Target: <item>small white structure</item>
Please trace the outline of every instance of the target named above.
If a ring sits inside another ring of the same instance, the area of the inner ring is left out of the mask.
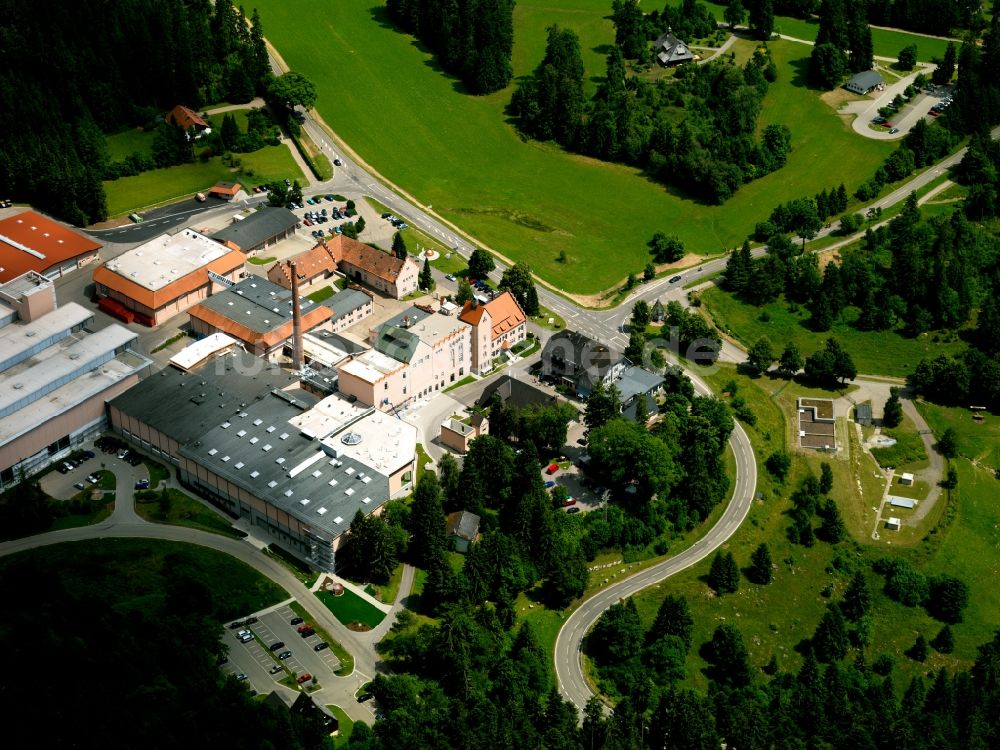
[[[891,506],[909,509],[913,509],[916,505],[916,501],[912,499],[893,495],[889,495],[888,498],[890,502]]]
[[[912,486],[914,481],[914,477],[912,473],[902,473],[899,480],[902,485]]]
[[[901,527],[901,522],[899,518],[895,517],[890,517],[886,522],[886,528],[890,530],[896,530],[898,531]]]

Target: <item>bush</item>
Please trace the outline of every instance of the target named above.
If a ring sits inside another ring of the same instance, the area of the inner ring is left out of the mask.
[[[928,598],[928,582],[926,578],[909,564],[905,559],[891,560],[884,566],[886,575],[885,592],[889,597],[907,606],[913,607],[922,604]]]
[[[781,482],[784,482],[790,469],[791,460],[789,454],[783,451],[775,451],[766,459],[765,466],[769,473]]]

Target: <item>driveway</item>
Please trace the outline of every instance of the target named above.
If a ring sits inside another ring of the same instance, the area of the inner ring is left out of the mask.
[[[907,86],[911,85],[918,74],[930,75],[935,66],[919,63],[914,71],[895,82],[888,82],[884,91],[875,99],[865,99],[847,104],[839,112],[843,114],[856,114],[852,127],[856,133],[865,137],[878,140],[897,140],[904,137],[918,120],[927,117],[930,109],[948,95],[951,90],[935,86],[935,94],[920,93],[912,100],[891,120],[894,126],[899,132],[891,134],[887,131],[874,130],[870,126],[871,121],[878,116],[878,110],[890,104],[896,95],[902,95]]]

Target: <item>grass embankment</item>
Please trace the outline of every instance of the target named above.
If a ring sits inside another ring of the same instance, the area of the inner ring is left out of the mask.
[[[335,674],[342,677],[351,674],[354,670],[354,658],[348,651],[321,626],[313,622],[314,620],[299,602],[293,601],[289,606],[296,614],[312,624],[317,633],[342,664]]]
[[[263,550],[264,554],[276,560],[300,580],[306,588],[311,588],[315,583],[319,576],[318,572],[308,566],[300,559],[290,552],[279,546],[272,543]]]
[[[188,527],[235,538],[241,538],[245,535],[232,528],[231,522],[193,498],[174,488],[168,488],[169,502],[165,508],[160,503],[160,492],[149,491],[137,493],[136,512],[147,521]]]
[[[960,486],[953,500],[957,512],[937,514],[951,523],[937,522],[931,534],[908,550],[887,542],[886,536],[874,543],[867,532],[834,546],[818,541],[811,547],[790,544],[786,536],[790,492],[807,472],[819,473],[820,455],[794,453],[792,473],[786,485],[777,484],[761,469],[758,488],[763,498],[754,503],[747,520],[725,546],[741,565],[748,565],[751,552],[762,542],[768,543],[775,566],[775,580],[770,586],[758,586],[743,578],[737,594],[715,597],[704,582],[710,559],[635,597],[643,622],[648,626],[666,593],[686,595],[695,620],[694,646],[687,660],[687,683],[703,689],[708,684],[702,670],[708,665],[698,653],[699,645],[709,640],[716,626],[727,621],[741,629],[753,666],[762,667],[774,654],[782,670],[796,670],[802,662],[796,647],[812,634],[828,602],[839,600],[856,566],[867,571],[873,599],[872,645],[865,651],[868,663],[883,652],[892,655],[897,666],[896,687],[902,691],[911,677],[942,666],[952,670],[969,666],[978,645],[988,639],[996,625],[1000,602],[991,591],[1000,567],[995,541],[995,529],[1000,520],[1000,507],[990,500],[995,489],[991,475],[959,460]],[[970,602],[964,622],[953,627],[958,645],[953,655],[932,654],[926,663],[918,664],[903,656],[920,631],[929,641],[942,626],[919,608],[906,608],[882,594],[883,578],[870,573],[870,563],[883,555],[906,556],[926,574],[948,573],[959,577],[970,585]],[[745,399],[758,418],[757,427],[747,429],[759,460],[782,444],[775,436],[787,434],[786,424],[794,413],[785,397],[791,386],[773,398],[770,380],[753,381],[724,367],[721,372],[708,378],[716,389],[732,378],[738,385],[738,395]],[[851,462],[827,457],[835,473],[833,495],[850,528],[849,505],[870,500],[859,496]],[[938,502],[948,505],[945,495]]]
[[[339,748],[346,747],[349,743],[353,728],[355,722],[349,717],[343,709],[336,705],[327,703],[326,707],[335,717],[338,721],[338,733],[337,737],[333,738],[333,748]]]
[[[676,231],[691,251],[706,254],[735,246],[776,204],[845,182],[851,188],[867,178],[893,145],[858,137],[817,94],[805,88],[804,73],[810,47],[781,41],[770,45],[780,74],[766,100],[760,124],[787,123],[792,131],[792,153],[785,169],[744,186],[725,206],[710,206],[686,199],[643,177],[638,170],[568,154],[550,145],[521,140],[504,113],[514,87],[483,97],[468,96],[410,36],[397,32],[388,21],[383,6],[368,0],[353,0],[317,7],[306,0],[263,0],[258,5],[269,36],[291,68],[311,70],[318,89],[318,111],[346,142],[384,175],[499,252],[528,263],[539,276],[570,292],[596,293],[621,282],[629,271],[640,272],[649,258],[646,243],[654,230]],[[528,74],[543,57],[545,28],[555,21],[579,33],[589,88],[605,73],[605,48],[614,38],[606,0],[568,0],[557,8],[538,0],[526,0],[515,7],[514,76]],[[343,80],[366,92],[366,96],[343,97]],[[310,17],[314,32],[301,34],[301,18]],[[559,263],[560,250],[566,253],[567,263]]]
[[[893,467],[897,469],[897,474],[903,471],[913,471],[926,466],[928,459],[925,447],[915,426],[907,416],[897,428],[882,428],[882,434],[897,441],[895,445],[883,448],[872,448],[871,452],[881,466],[886,468]]]
[[[325,606],[332,612],[337,619],[345,625],[350,626],[359,624],[369,629],[376,627],[385,618],[385,613],[350,590],[345,588],[343,595],[337,596],[325,591],[316,592],[316,595]]]
[[[59,576],[71,590],[100,592],[99,598],[114,601],[114,607],[121,611],[148,611],[150,599],[162,599],[168,595],[163,584],[173,578],[176,571],[183,569],[212,590],[215,610],[220,622],[270,606],[288,598],[288,594],[279,586],[231,556],[201,546],[148,539],[103,539],[48,546],[0,560],[0,573],[11,565],[32,559],[35,573],[39,575],[46,569]],[[28,607],[31,603],[21,601],[21,605]],[[112,598],[108,591],[116,592]]]
[[[839,339],[850,353],[859,372],[863,373],[902,377],[910,373],[922,358],[955,354],[965,349],[965,344],[955,336],[945,342],[939,333],[928,333],[912,338],[893,331],[879,332],[862,331],[852,325],[860,314],[857,308],[849,307],[828,332],[816,333],[809,328],[810,312],[803,306],[792,306],[782,300],[758,307],[742,302],[733,295],[718,288],[710,288],[701,293],[703,304],[719,328],[737,340],[745,347],[751,346],[762,336],[766,336],[778,352],[789,342],[794,342],[804,357],[821,349],[829,336]]]
[[[286,145],[266,147],[254,153],[235,155],[243,165],[235,172],[216,156],[206,161],[153,170],[137,175],[103,182],[107,198],[109,216],[114,217],[174,200],[192,196],[198,192],[206,190],[219,180],[235,180],[247,187],[283,179],[303,179],[302,173]]]

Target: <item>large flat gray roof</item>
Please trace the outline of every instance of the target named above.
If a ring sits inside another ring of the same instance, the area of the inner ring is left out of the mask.
[[[252,277],[243,280],[231,287],[216,293],[198,304],[242,325],[257,333],[266,333],[276,329],[292,318],[292,292],[266,279]],[[318,304],[304,297],[299,297],[303,315],[315,308]]]
[[[244,352],[239,352],[212,360],[200,369],[186,373],[169,367],[148,378],[114,399],[111,404],[183,444],[196,439],[223,419],[232,416],[265,397],[274,389],[284,390],[297,382],[295,377],[260,359]],[[294,396],[310,406],[319,399],[297,390]]]
[[[388,478],[341,451],[336,455],[317,440],[304,436],[287,421],[303,412],[278,396],[269,394],[234,416],[217,415],[216,422],[195,441],[181,448],[180,452],[217,474],[333,538],[348,530],[352,519],[359,508],[367,516],[389,498]]]
[[[662,384],[665,380],[660,376],[637,366],[631,366],[625,370],[620,378],[614,383],[620,394],[621,402],[625,404],[640,393],[646,393]]]

